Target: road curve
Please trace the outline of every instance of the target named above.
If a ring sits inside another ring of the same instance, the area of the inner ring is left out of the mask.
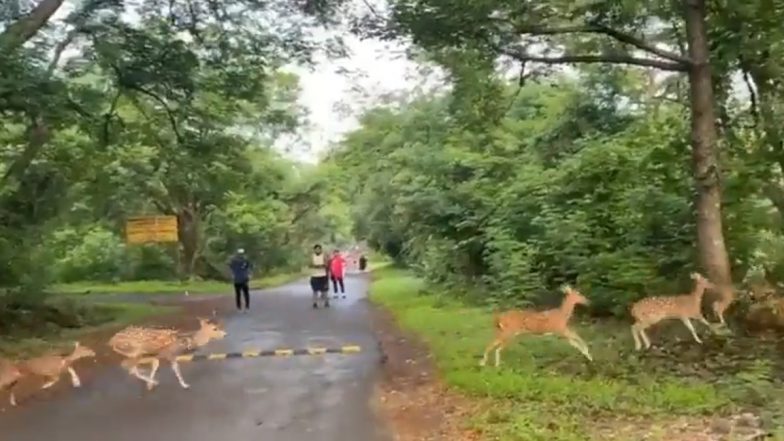
[[[286,441],[388,441],[392,439],[373,414],[370,401],[378,365],[379,353],[372,333],[366,296],[368,281],[366,275],[348,275],[347,298],[334,300],[331,309],[311,310],[309,287],[305,280],[276,288],[253,293],[251,311],[246,314],[232,312],[225,319],[228,335],[224,340],[212,343],[198,352],[240,352],[251,349],[361,346],[362,353],[348,355],[336,354],[201,361],[182,365],[183,374],[191,389],[181,389],[169,367],[163,364],[157,377],[161,384],[153,392],[146,392],[139,381],[130,377],[118,366],[107,368],[78,389],[72,389],[49,400],[37,401],[34,397],[22,408],[0,414],[0,441],[140,441],[252,441],[263,440]]]

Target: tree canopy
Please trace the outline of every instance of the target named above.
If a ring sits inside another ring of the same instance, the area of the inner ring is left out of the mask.
[[[366,32],[382,38],[408,38],[432,61],[446,69],[452,87],[448,91],[398,103],[398,108],[376,108],[364,115],[360,127],[335,148],[330,159],[351,170],[357,232],[399,258],[419,266],[428,277],[460,287],[492,302],[528,302],[563,283],[573,283],[598,294],[597,312],[624,314],[629,301],[646,293],[672,292],[687,285],[688,268],[706,272],[719,284],[739,283],[750,277],[765,277],[774,284],[782,279],[774,243],[781,242],[781,168],[774,158],[779,148],[777,125],[765,123],[764,112],[776,112],[778,82],[750,70],[775,71],[777,62],[766,56],[779,50],[778,29],[770,17],[784,17],[782,5],[689,1],[642,5],[638,2],[530,2],[426,0],[392,1],[386,15],[376,14]],[[520,72],[513,80],[502,61],[515,61]]]
[[[323,175],[287,158],[271,147],[278,135],[295,132],[304,122],[305,112],[300,106],[298,77],[280,69],[286,63],[307,63],[318,53],[341,57],[343,50],[340,39],[317,38],[314,32],[335,20],[340,1],[264,2],[249,0],[227,4],[206,0],[125,2],[121,0],[21,1],[4,2],[0,14],[0,229],[0,312],[13,315],[20,303],[29,302],[51,282],[187,278],[225,278],[227,257],[239,246],[246,249],[260,272],[300,266],[306,245],[325,236],[323,225],[342,221],[329,205]],[[177,216],[179,227],[178,244],[125,245],[124,224],[129,217],[148,214]]]

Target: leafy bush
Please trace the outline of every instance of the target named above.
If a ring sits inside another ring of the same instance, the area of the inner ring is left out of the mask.
[[[362,120],[362,126],[348,136],[332,156],[354,183],[349,199],[355,203],[358,232],[416,269],[425,279],[497,307],[558,302],[562,284],[576,284],[592,301],[593,314],[627,315],[629,303],[645,295],[683,292],[690,288],[689,272],[694,271],[696,230],[688,139],[688,117],[679,106],[660,105],[651,114],[610,100],[581,80],[560,78],[525,86],[516,94],[495,95],[496,100],[512,100],[507,113],[497,124],[473,126],[471,113],[455,112],[454,103],[466,102],[460,93],[469,93],[471,100],[493,91],[466,91],[467,82],[447,96],[427,96],[396,109],[372,109]],[[737,196],[725,205],[727,239],[738,280],[752,267],[763,267],[771,274],[784,274],[784,254],[778,251],[781,239],[769,231],[780,222],[771,219],[770,206],[750,186],[742,164],[723,176],[729,193]]]
[[[84,231],[79,231],[69,228],[55,232],[53,236],[53,245],[58,251],[59,256],[55,265],[55,273],[59,281],[68,282],[87,280],[112,281],[123,279],[130,271],[130,261],[125,245],[119,236],[101,226],[92,226]]]

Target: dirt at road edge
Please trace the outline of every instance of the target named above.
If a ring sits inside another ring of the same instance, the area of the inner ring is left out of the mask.
[[[392,314],[375,304],[371,309],[371,318],[382,353],[382,364],[379,383],[376,388],[374,399],[375,410],[394,435],[396,441],[476,441],[481,439],[478,433],[465,427],[466,422],[476,409],[476,405],[454,392],[448,390],[440,379],[427,347],[412,334],[402,330],[398,326]]]

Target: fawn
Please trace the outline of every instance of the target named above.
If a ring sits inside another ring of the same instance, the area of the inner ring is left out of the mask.
[[[576,290],[568,286],[564,290],[565,296],[560,307],[544,311],[527,310],[513,310],[504,312],[496,316],[495,320],[496,334],[494,339],[487,347],[480,362],[480,366],[485,366],[490,351],[495,349],[495,367],[500,365],[500,354],[502,350],[511,339],[522,334],[558,335],[567,339],[569,343],[584,355],[589,361],[593,361],[586,344],[577,334],[568,327],[568,323],[573,313],[575,305],[589,305],[589,300]]]
[[[149,391],[158,383],[155,378],[161,359],[168,360],[181,386],[186,389],[190,387],[184,380],[181,374],[177,360],[177,356],[205,345],[210,341],[222,339],[226,334],[222,327],[200,318],[200,329],[194,332],[185,333],[170,329],[157,329],[131,326],[120,331],[111,338],[108,343],[114,351],[126,358],[121,364],[129,373],[145,382]],[[150,363],[151,369],[149,376],[145,377],[139,371],[139,366]]]
[[[6,369],[11,382],[0,381],[4,388],[11,388],[10,397],[10,402],[12,406],[16,405],[15,395],[13,391],[13,388],[21,378],[33,376],[42,377],[49,380],[42,385],[41,389],[46,389],[51,387],[59,381],[63,373],[67,371],[70,375],[73,387],[80,387],[81,383],[79,378],[72,366],[79,360],[85,358],[91,358],[96,355],[93,350],[76,342],[72,353],[68,355],[61,355],[51,354],[33,358],[19,362]]]
[[[649,327],[663,320],[670,319],[680,319],[689,330],[698,344],[702,343],[689,319],[696,319],[713,330],[711,325],[704,317],[701,310],[701,306],[703,295],[706,289],[715,287],[711,282],[698,273],[693,273],[689,276],[695,283],[692,292],[688,294],[673,296],[656,296],[644,298],[634,303],[631,307],[631,314],[636,321],[631,328],[635,343],[635,350],[641,350],[643,342],[647,350],[652,345],[645,331]]]

